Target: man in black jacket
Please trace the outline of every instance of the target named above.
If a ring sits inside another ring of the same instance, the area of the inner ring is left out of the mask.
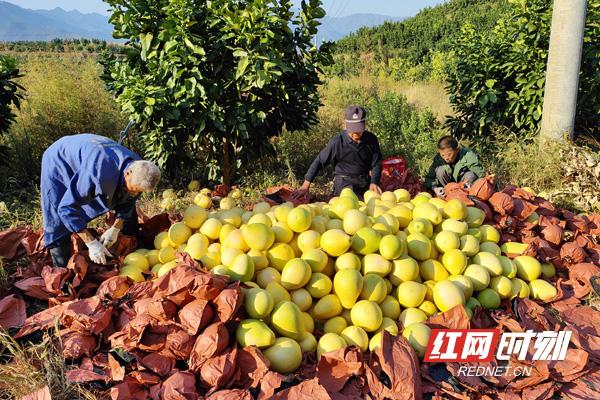
[[[379,185],[382,171],[382,155],[377,138],[373,133],[366,131],[366,111],[361,106],[349,106],[345,113],[345,130],[333,138],[314,160],[305,176],[304,184],[294,192],[294,196],[299,197],[308,193],[312,182],[321,169],[330,164],[334,166],[335,175],[333,195],[338,197],[344,188],[350,188],[361,198],[368,189],[380,194],[381,190]]]

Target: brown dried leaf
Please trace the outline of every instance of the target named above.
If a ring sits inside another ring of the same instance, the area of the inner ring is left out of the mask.
[[[166,339],[166,348],[179,360],[186,360],[189,358],[195,343],[196,337],[188,334],[182,329],[175,328],[167,334]]]
[[[73,369],[66,372],[66,378],[67,382],[72,383],[84,383],[96,381],[107,381],[109,377],[105,375],[97,373],[92,370],[89,370],[81,368],[76,368],[78,369]]]
[[[239,400],[253,400],[253,397],[250,391],[241,389],[229,389],[227,390],[222,390],[212,393],[210,396],[206,397],[206,400],[230,400],[234,399]]]
[[[284,381],[285,377],[281,374],[269,370],[262,380],[260,386],[260,393],[257,400],[266,400],[272,398],[276,390],[281,387],[281,385]]]
[[[106,298],[110,299],[115,300],[119,299],[125,295],[129,289],[133,282],[126,276],[114,276],[105,281],[102,282],[98,288],[96,294],[101,298]]]
[[[234,376],[236,370],[237,348],[234,347],[222,355],[210,358],[203,364],[199,374],[200,380],[203,386],[213,391],[223,388],[226,388]]]
[[[16,228],[0,232],[0,258],[2,258],[9,261],[25,255],[26,251],[21,241],[34,233],[30,227],[19,227]]]
[[[109,353],[108,356],[108,367],[111,378],[114,381],[121,381],[124,379],[125,375],[125,368],[121,366],[119,362]]]
[[[172,375],[162,384],[163,398],[165,400],[196,400],[200,398],[196,388],[196,377],[190,372],[177,372]]]
[[[139,360],[141,365],[157,374],[161,376],[166,376],[174,369],[176,361],[174,358],[169,357],[156,353],[150,353]]]
[[[125,382],[118,384],[110,389],[111,400],[146,400],[148,397],[148,392],[143,386],[138,383],[134,382]]]
[[[469,317],[466,312],[464,306],[458,305],[449,310],[445,312],[436,314],[428,319],[427,324],[430,328],[435,329],[469,329],[470,325]]]
[[[42,311],[27,318],[24,325],[21,329],[15,336],[16,339],[20,338],[29,334],[43,329],[47,329],[55,325],[56,321],[58,321],[62,316],[64,308],[64,303],[47,309]]]
[[[235,387],[241,387],[245,389],[254,388],[258,387],[269,370],[269,362],[260,351],[256,347],[252,346],[239,350],[237,358],[238,379],[235,383]]]
[[[73,360],[78,359],[84,356],[90,357],[93,355],[96,348],[96,338],[91,335],[78,332],[70,332],[62,337],[62,351],[63,355],[66,359]]]
[[[213,320],[214,314],[212,307],[208,301],[201,299],[197,299],[185,305],[178,313],[179,321],[183,328],[191,335],[197,335],[199,331],[203,329]]]
[[[311,380],[306,380],[297,385],[277,393],[273,398],[275,400],[331,400],[332,398],[324,387],[319,384],[319,381],[316,377]]]
[[[469,190],[469,194],[478,198],[484,201],[486,201],[492,196],[495,191],[494,176],[492,175],[488,175],[475,181]]]
[[[189,363],[190,369],[196,372],[200,370],[205,361],[222,353],[228,346],[230,341],[229,336],[229,332],[223,323],[217,322],[207,327],[197,338],[193,348]]]
[[[26,305],[24,301],[14,295],[8,295],[0,300],[0,329],[8,330],[10,328],[21,328],[27,319],[26,310]]]
[[[240,288],[239,282],[235,282],[222,291],[214,300],[213,303],[220,321],[224,323],[230,320],[237,312],[243,303],[243,294]]]
[[[329,392],[337,392],[341,390],[351,377],[361,374],[363,363],[363,358],[359,349],[355,347],[342,348],[322,355],[317,366],[317,378],[319,383]]]
[[[489,203],[494,211],[502,215],[510,215],[513,213],[515,206],[513,199],[510,195],[500,192],[496,192],[488,199]]]
[[[562,261],[565,265],[583,263],[587,260],[587,255],[584,249],[575,242],[571,242],[563,244],[560,250],[560,257]]]
[[[44,387],[29,394],[20,398],[20,400],[52,400],[52,398],[50,390],[48,386],[44,386]]]
[[[553,380],[560,382],[569,382],[574,380],[586,373],[585,368],[588,362],[589,355],[586,351],[579,349],[568,349],[565,360],[561,361],[548,361],[548,366]]]

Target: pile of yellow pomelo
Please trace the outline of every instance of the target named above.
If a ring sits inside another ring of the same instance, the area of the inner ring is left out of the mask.
[[[153,250],[140,249],[125,258],[120,273],[138,281],[144,280],[144,271],[160,277],[176,266],[176,251],[185,252],[216,274],[225,275],[245,283],[245,309],[249,318],[242,321],[235,334],[241,347],[253,345],[261,349],[275,371],[287,374],[299,368],[303,351],[316,351],[318,357],[327,352],[353,345],[365,352],[379,347],[382,330],[399,335],[398,320],[402,323],[402,332],[419,356],[423,356],[431,331],[424,322],[433,315],[463,304],[470,317],[476,306],[496,309],[504,298],[527,297],[544,300],[556,295],[556,287],[540,277],[551,278],[555,273],[552,264],[542,264],[533,257],[520,255],[512,260],[502,254],[521,254],[527,246],[520,243],[509,243],[499,246],[500,234],[493,226],[483,224],[485,215],[481,209],[466,206],[459,200],[444,201],[421,192],[412,199],[407,190],[401,189],[379,195],[368,190],[362,201],[348,188],[327,203],[306,204],[294,207],[290,202],[272,207],[266,203],[257,203],[250,212],[235,206],[235,199],[228,197],[221,200],[220,209],[209,211],[208,194],[201,192],[185,211],[182,220],[156,236]],[[316,325],[324,334],[318,339],[313,335]]]

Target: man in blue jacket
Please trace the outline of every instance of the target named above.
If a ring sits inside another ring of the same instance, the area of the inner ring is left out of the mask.
[[[43,153],[41,175],[41,199],[44,223],[44,244],[50,251],[54,265],[58,267],[66,266],[71,255],[70,235],[76,232],[89,249],[90,260],[95,263],[106,264],[106,257],[111,255],[108,249],[116,242],[120,231],[129,234],[135,234],[139,228],[137,221],[136,201],[140,193],[154,190],[160,179],[160,170],[151,162],[141,160],[139,156],[128,149],[105,137],[91,134],[81,134],[70,136],[65,136],[54,143]],[[111,210],[116,211],[116,222],[98,240],[86,229],[87,223]]]

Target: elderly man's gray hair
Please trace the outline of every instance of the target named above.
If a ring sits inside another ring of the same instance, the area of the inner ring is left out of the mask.
[[[130,173],[130,183],[142,189],[143,191],[148,192],[153,191],[159,183],[161,175],[160,169],[152,162],[144,160],[138,160],[132,162],[127,169]]]

